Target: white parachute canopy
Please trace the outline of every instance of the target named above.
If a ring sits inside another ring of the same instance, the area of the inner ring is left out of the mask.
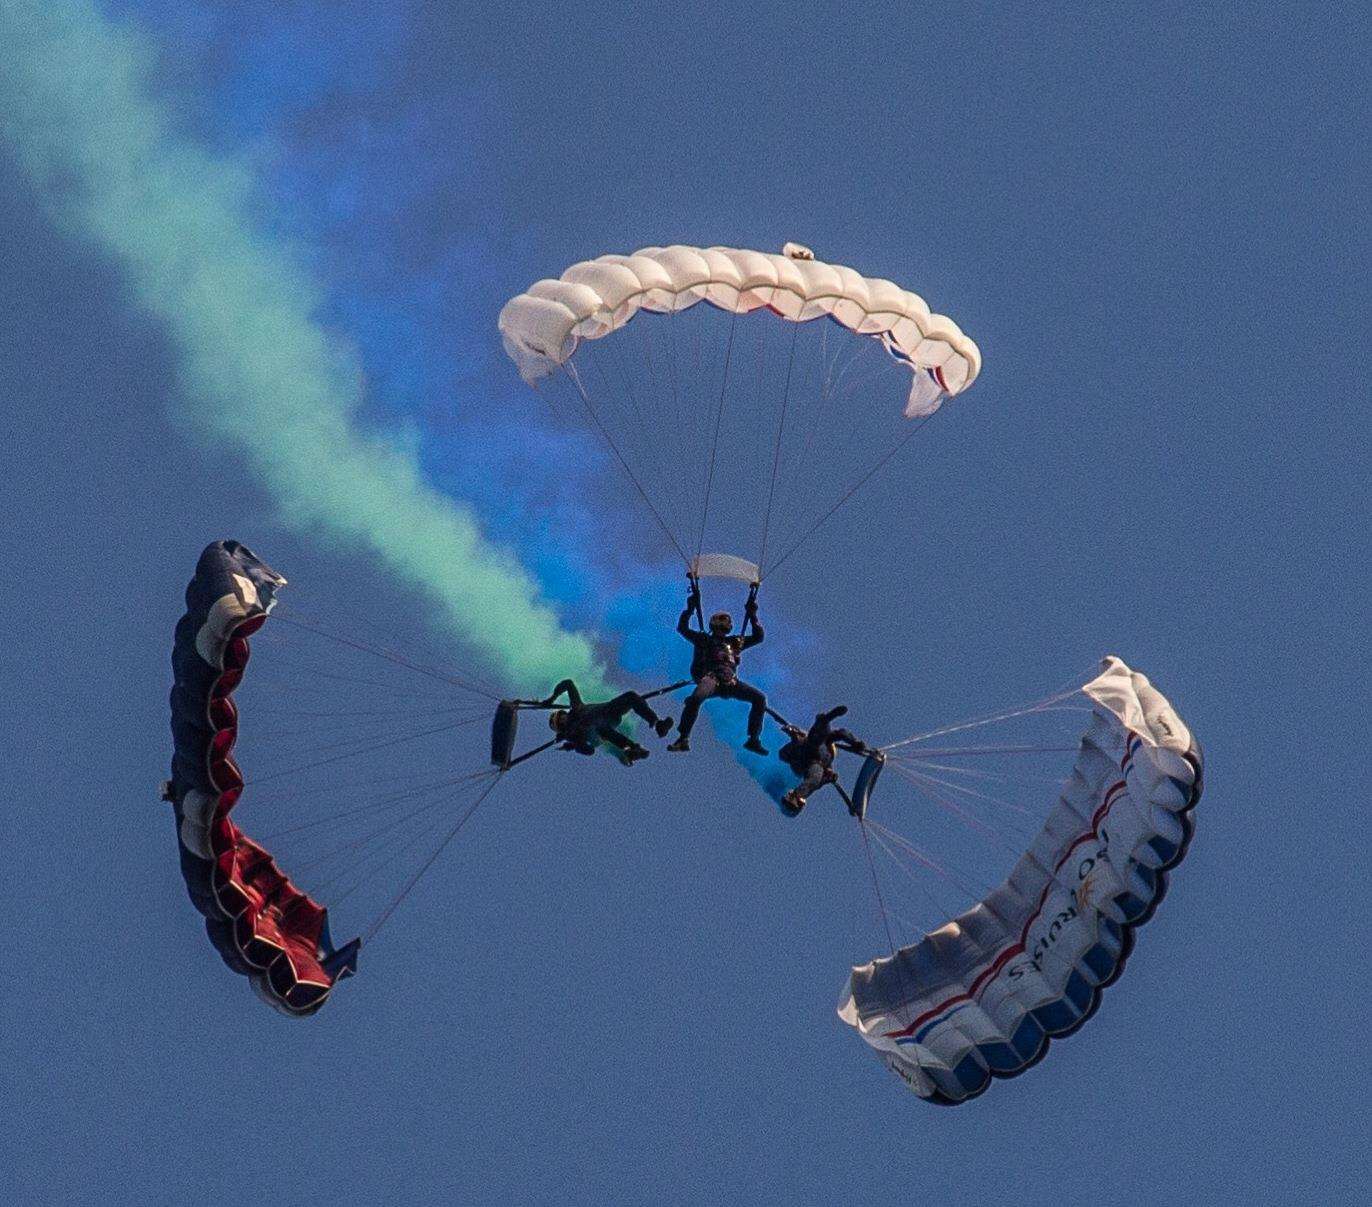
[[[885,1065],[925,1098],[950,1105],[984,1091],[993,1077],[1011,1077],[1039,1060],[1051,1039],[1072,1033],[1095,1011],[1101,991],[1120,975],[1132,945],[1133,930],[1148,920],[1166,889],[1166,871],[1182,859],[1191,835],[1190,812],[1201,792],[1202,755],[1185,724],[1147,678],[1111,656],[1099,675],[1081,688],[1093,711],[1070,778],[1039,834],[1003,883],[973,907],[911,945],[853,970],[838,1007],[840,1017],[855,1028]]]
[[[581,261],[508,300],[497,320],[504,347],[525,380],[545,396],[560,421],[588,418],[685,564],[703,552],[705,541],[746,552],[764,578],[872,477],[941,405],[973,384],[982,366],[978,346],[947,316],[933,312],[921,297],[888,280],[817,259],[808,248],[789,242],[781,254],[726,247],[662,246]],[[744,542],[757,541],[755,558]]]
[[[630,255],[606,255],[572,265],[557,279],[542,279],[506,304],[497,320],[506,350],[529,382],[544,377],[573,357],[581,341],[601,339],[626,325],[641,310],[676,314],[704,301],[722,310],[743,314],[766,308],[784,320],[802,323],[827,316],[853,332],[878,339],[893,356],[907,363],[914,375],[905,409],[906,417],[922,416],[937,408],[943,396],[957,394],[972,384],[981,368],[980,351],[951,318],[932,312],[922,298],[885,279],[865,277],[849,267],[815,260],[809,249],[789,242],[782,255],[724,247],[703,248],[680,245],[644,248]]]

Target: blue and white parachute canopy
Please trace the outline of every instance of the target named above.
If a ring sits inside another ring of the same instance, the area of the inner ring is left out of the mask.
[[[1137,928],[1148,920],[1167,889],[1166,872],[1183,859],[1192,831],[1190,812],[1202,792],[1202,755],[1187,726],[1147,678],[1112,656],[1081,690],[1094,707],[1071,776],[1037,837],[1002,884],[972,907],[913,944],[853,970],[838,1007],[839,1016],[857,1030],[883,1063],[925,1100],[957,1104],[984,1092],[993,1077],[1013,1077],[1043,1058],[1051,1039],[1070,1035],[1096,1011],[1102,990],[1121,976]]]

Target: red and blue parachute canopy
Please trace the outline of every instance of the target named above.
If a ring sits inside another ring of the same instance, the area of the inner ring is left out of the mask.
[[[232,754],[238,731],[238,713],[233,697],[249,661],[249,637],[263,625],[285,580],[237,541],[218,541],[204,549],[186,593],[186,612],[176,627],[172,657],[174,681],[170,699],[174,753],[165,795],[174,807],[182,872],[192,901],[204,917],[209,938],[230,968],[248,977],[263,1000],[290,1015],[305,1016],[321,1008],[337,980],[355,971],[359,940],[335,948],[330,936],[326,909],[292,884],[265,849],[250,840],[230,818],[245,783]]]

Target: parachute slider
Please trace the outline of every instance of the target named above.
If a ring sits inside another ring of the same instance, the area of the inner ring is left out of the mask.
[[[493,720],[491,738],[491,762],[503,771],[512,765],[513,750],[517,735],[519,709],[526,702],[515,700],[501,700],[498,706]]]
[[[857,820],[864,820],[873,790],[885,764],[886,754],[878,749],[867,756],[858,774],[850,797],[843,793],[850,812]]]
[[[725,578],[744,582],[753,587],[759,585],[761,578],[759,565],[735,555],[718,553],[697,555],[689,564],[689,576],[694,579],[703,578]]]

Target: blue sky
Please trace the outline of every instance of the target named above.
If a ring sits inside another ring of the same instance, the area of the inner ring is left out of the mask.
[[[21,145],[0,141],[0,373],[8,418],[0,465],[12,502],[0,515],[14,608],[2,661],[7,947],[2,1058],[22,1104],[7,1123],[18,1160],[0,1176],[7,1201],[152,1203],[322,1191],[346,1202],[881,1202],[916,1194],[939,1201],[1337,1202],[1361,1187],[1364,1020],[1344,967],[1366,943],[1358,852],[1366,777],[1365,681],[1357,658],[1367,614],[1365,229],[1354,209],[1366,27],[1351,7],[1223,9],[958,6],[933,16],[826,5],[391,6],[125,3],[38,6],[75,15],[82,36],[50,69],[98,60],[110,20],[145,50],[150,94],[184,142],[231,169],[256,244],[281,260],[357,395],[353,426],[399,450],[524,568],[545,602],[610,665],[649,665],[676,608],[676,573],[592,448],[539,418],[500,352],[494,318],[504,298],[577,258],[672,240],[775,248],[789,239],[919,290],[981,343],[984,375],[854,507],[811,564],[767,599],[782,699],[798,710],[842,697],[882,739],[1035,697],[1115,651],[1153,676],[1206,745],[1209,778],[1192,853],[1097,1018],[1034,1071],[953,1112],[923,1105],[878,1067],[832,1012],[849,963],[883,946],[852,828],[830,807],[786,824],[729,754],[703,736],[691,758],[634,769],[545,759],[492,798],[317,1019],[293,1025],[263,1009],[209,951],[179,881],[172,830],[155,796],[167,762],[168,647],[186,577],[206,540],[233,535],[288,574],[303,610],[498,678],[366,544],[302,524],[272,495],[240,443],[207,437],[206,400],[227,385],[187,352],[187,328],[81,214],[71,180],[36,177]],[[2,0],[7,95],[36,8]]]

